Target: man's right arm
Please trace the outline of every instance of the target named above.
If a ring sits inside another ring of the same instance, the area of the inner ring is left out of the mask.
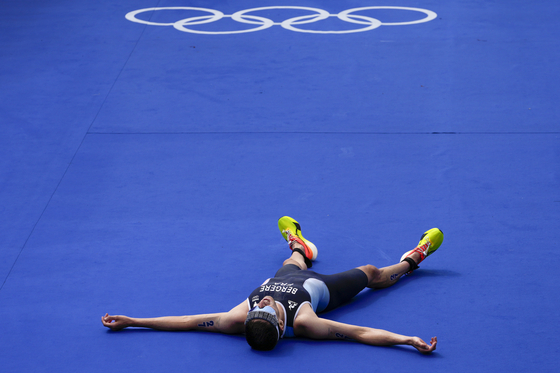
[[[248,310],[247,302],[244,301],[228,312],[208,314],[180,316],[170,316],[151,318],[134,318],[126,316],[114,316],[107,314],[102,317],[102,324],[112,330],[117,331],[129,327],[139,327],[170,331],[184,331],[195,330],[226,333],[229,334],[239,334],[244,332],[244,324]]]
[[[426,354],[436,350],[437,338],[433,337],[429,344],[417,337],[407,336],[375,328],[365,327],[342,323],[331,320],[320,318],[315,314],[309,305],[305,305],[301,310],[294,324],[295,335],[316,339],[328,339],[351,340],[366,344],[380,346],[403,345],[410,345],[414,347],[419,351]]]

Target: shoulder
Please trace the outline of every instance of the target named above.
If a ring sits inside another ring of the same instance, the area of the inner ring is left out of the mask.
[[[218,328],[220,332],[231,334],[236,334],[243,333],[244,329],[244,323],[246,319],[249,309],[247,300],[245,300],[228,312],[223,314],[220,318]]]
[[[319,318],[313,310],[312,306],[308,302],[307,304],[302,305],[293,323],[294,333],[297,336],[305,336],[307,331],[311,325],[320,320]]]

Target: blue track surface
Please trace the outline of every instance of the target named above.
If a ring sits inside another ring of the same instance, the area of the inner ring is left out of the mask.
[[[347,371],[482,372],[555,372],[560,362],[557,337],[560,230],[560,111],[559,107],[560,5],[554,1],[290,1],[101,1],[4,1],[0,3],[0,370],[8,372],[262,371],[283,372],[296,366],[323,372]],[[294,216],[320,251],[314,270],[329,274],[368,263],[381,267],[392,264],[416,244],[421,233],[437,225],[446,234],[443,246],[412,275],[384,291],[365,291],[351,304],[324,316],[340,321],[428,338],[438,335],[438,350],[429,357],[405,347],[378,348],[335,341],[285,340],[271,353],[252,352],[242,337],[193,332],[170,333],[147,330],[106,331],[99,319],[105,312],[143,317],[228,311],[275,271],[289,252],[275,225],[280,215]],[[278,8],[249,12],[251,24],[236,22],[229,16],[241,10],[275,6],[316,7],[331,15],[326,20],[279,25],[287,19],[315,14],[311,10]],[[137,13],[137,23],[124,17],[131,11],[155,7],[194,7],[221,11],[226,18],[202,24],[212,12],[184,9]],[[356,10],[349,23],[332,16],[349,9],[377,6],[419,8],[430,12],[397,9]],[[299,32],[288,28],[336,32],[371,27],[368,31],[342,34]],[[437,12],[435,19],[410,25],[387,25],[421,19]],[[262,26],[268,18],[275,23],[265,30],[243,33],[239,31]],[[142,23],[171,23],[192,18],[175,27]]]

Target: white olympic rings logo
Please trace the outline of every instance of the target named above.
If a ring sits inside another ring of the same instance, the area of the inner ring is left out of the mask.
[[[200,34],[238,34],[263,30],[278,25],[289,30],[297,32],[321,34],[343,34],[368,31],[383,26],[411,25],[428,22],[436,18],[438,14],[429,10],[417,8],[390,6],[374,6],[349,9],[336,14],[331,14],[324,10],[316,8],[295,6],[269,6],[242,10],[230,15],[226,15],[219,11],[211,9],[194,7],[157,7],[141,9],[130,12],[125,16],[127,20],[137,23],[160,26],[172,26],[179,31]],[[375,18],[353,14],[357,12],[376,9],[403,10],[425,13],[425,17],[418,20],[405,22],[382,22]],[[163,10],[185,10],[206,12],[211,14],[182,19],[175,22],[165,23],[152,22],[136,18],[137,15],[145,12]],[[324,20],[330,17],[336,17],[342,21],[365,26],[357,29],[332,31],[310,30],[296,27],[296,25],[306,24]],[[227,17],[237,22],[258,26],[248,29],[229,31],[205,31],[189,28],[190,26],[211,23]],[[293,17],[279,23],[263,17],[247,14],[254,12],[274,9],[283,9],[306,10],[314,12],[316,14]]]

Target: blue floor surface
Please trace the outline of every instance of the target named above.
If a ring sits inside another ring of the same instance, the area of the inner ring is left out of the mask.
[[[316,371],[515,372],[556,372],[560,354],[556,342],[560,304],[557,296],[560,202],[559,32],[556,26],[560,5],[552,1],[419,1],[399,2],[329,1],[273,2],[237,1],[13,1],[0,2],[0,319],[0,368],[8,372],[51,371],[63,372],[260,371],[284,372],[289,366]],[[136,329],[110,333],[99,321],[104,312],[142,317],[220,312],[235,306],[276,270],[289,253],[275,223],[283,214],[295,217],[319,250],[315,271],[329,274],[369,263],[381,267],[395,263],[405,251],[412,249],[424,230],[437,226],[446,234],[443,246],[414,273],[387,290],[362,292],[351,304],[323,316],[336,320],[440,340],[435,354],[423,356],[410,347],[373,347],[340,341],[283,340],[272,353],[253,352],[242,337],[196,332],[175,333]],[[234,13],[261,7],[276,7],[245,12],[245,23],[234,20]],[[333,16],[362,7],[379,7],[352,11],[347,22]],[[155,7],[184,7],[180,9],[132,12]],[[324,20],[312,20],[311,14],[327,14]]]

